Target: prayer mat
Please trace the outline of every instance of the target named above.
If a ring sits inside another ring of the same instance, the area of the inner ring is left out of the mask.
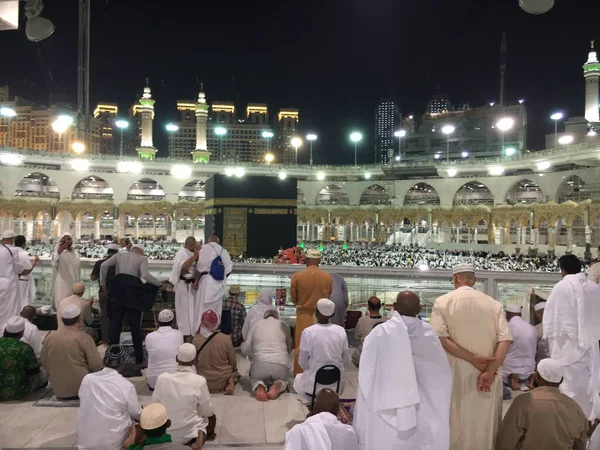
[[[80,399],[68,400],[62,400],[57,398],[54,394],[52,389],[50,388],[40,399],[33,403],[33,407],[75,407],[75,408],[80,406]]]
[[[352,425],[353,413],[352,413],[356,399],[340,399],[340,407],[337,416],[338,420],[343,423],[348,425]]]

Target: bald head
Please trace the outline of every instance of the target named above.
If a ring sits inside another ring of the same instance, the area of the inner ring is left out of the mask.
[[[215,234],[212,234],[208,240],[209,243],[215,243],[220,244],[220,240],[218,236]]]
[[[20,316],[31,322],[35,319],[36,315],[36,309],[32,306],[28,305],[23,308],[20,314]]]
[[[340,401],[339,397],[337,393],[330,389],[325,388],[320,390],[317,394],[315,398],[315,404],[312,410],[310,415],[315,415],[324,412],[328,412],[332,414],[337,416],[338,411],[340,406]]]
[[[403,291],[398,294],[396,300],[394,304],[394,309],[401,315],[412,317],[417,317],[420,311],[420,300],[417,295],[410,291]]]
[[[187,237],[184,243],[184,247],[188,250],[193,252],[195,250],[197,243],[196,239],[194,237],[190,236],[191,237]]]

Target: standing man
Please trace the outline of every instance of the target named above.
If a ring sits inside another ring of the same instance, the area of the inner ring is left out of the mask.
[[[221,318],[223,299],[225,293],[226,281],[233,268],[233,264],[229,254],[220,244],[218,236],[212,235],[209,239],[207,244],[203,245],[200,250],[196,270],[197,271],[195,285],[197,289],[195,296],[195,301],[200,309],[199,314],[194,319],[194,326],[198,326],[191,333],[197,333],[202,315],[206,310],[214,310]]]
[[[452,280],[455,290],[438,298],[434,304],[431,319],[431,325],[438,335],[448,356],[453,376],[450,423],[450,450],[493,450],[495,443],[497,430],[501,420],[503,394],[501,367],[512,340],[502,305],[492,298],[473,289],[476,279],[472,264],[459,264],[453,268]]]
[[[441,450],[449,448],[450,434],[450,406],[452,382],[452,374],[448,359],[437,336],[429,324],[419,319],[420,298],[409,290],[399,293],[394,304],[394,312],[389,320],[373,330],[365,342],[358,373],[359,385],[353,423],[359,439],[359,447],[364,450],[413,450],[430,449]],[[389,389],[395,385],[402,388]]]
[[[6,230],[1,234],[0,255],[0,329],[5,325],[9,318],[19,315],[21,308],[21,303],[19,297],[19,275],[24,270],[17,250],[13,245],[15,234],[13,230]]]
[[[295,343],[294,376],[304,371],[298,362],[302,334],[305,329],[313,324],[317,303],[321,298],[329,298],[332,292],[333,286],[333,279],[331,275],[321,270],[319,266],[321,259],[321,252],[317,250],[311,249],[306,252],[306,262],[307,268],[294,274],[291,281],[291,299],[296,308]]]
[[[592,264],[588,271],[588,280],[595,282],[596,284],[600,284],[600,247],[598,247],[597,252],[597,257],[596,262]]]
[[[508,385],[515,391],[520,390],[521,386],[521,382],[526,382],[526,386],[530,390],[534,389],[536,361],[536,354],[538,339],[538,333],[534,326],[524,321],[521,317],[522,307],[517,305],[510,304],[506,306],[506,316],[508,323],[509,330],[513,340],[507,355],[503,363],[502,368],[504,383]]]
[[[22,234],[15,237],[14,245],[18,251],[21,263],[24,269],[19,276],[19,294],[21,301],[21,306],[24,307],[33,303],[36,295],[36,289],[35,282],[31,273],[39,261],[39,257],[35,256],[32,263],[29,255],[25,249],[26,239]]]
[[[330,298],[335,304],[335,313],[331,320],[331,323],[344,327],[345,323],[346,313],[349,304],[349,300],[347,284],[343,277],[336,273],[332,273],[331,276],[333,280],[332,292]]]
[[[52,284],[54,296],[54,303],[57,310],[59,306],[60,301],[72,294],[72,286],[76,283],[80,281],[80,260],[73,248],[73,241],[70,234],[66,233],[60,240],[52,256],[53,279]]]
[[[588,280],[581,271],[581,261],[574,255],[564,255],[558,260],[561,270],[562,280],[554,286],[547,301],[543,318],[544,336],[548,341],[551,358],[559,362],[564,368],[564,379],[560,387],[560,391],[577,402],[581,407],[586,417],[591,421],[600,418],[600,359],[598,342],[600,337],[600,286]]]
[[[546,303],[544,300],[544,302],[540,302],[534,305],[534,309],[537,322],[536,328],[538,335],[538,340],[536,358],[537,362],[550,357],[548,345],[548,341],[545,337],[543,333],[543,320]]]
[[[192,288],[196,266],[199,257],[200,247],[195,238],[190,236],[185,240],[184,244],[178,251],[175,257],[169,282],[174,285],[176,317],[178,328],[189,342],[199,327],[201,314],[200,310],[200,306],[195,300],[195,292]]]
[[[221,319],[221,331],[226,333],[230,331],[230,337],[234,347],[239,347],[243,341],[242,331],[246,317],[246,310],[243,304],[240,303],[238,299],[241,292],[241,289],[239,285],[232,285],[229,290],[229,295],[223,304],[223,311],[229,311],[230,325],[231,329],[229,330],[224,330],[223,325],[223,316]]]
[[[128,314],[137,365],[143,363],[143,345],[141,329],[142,312],[151,310],[156,297],[160,281],[151,274],[148,269],[148,258],[143,256],[144,248],[141,244],[135,244],[129,251],[115,255],[102,264],[100,272],[100,283],[106,290],[107,275],[110,268],[115,266],[115,277],[110,284],[109,297],[109,340],[112,345],[119,344],[124,316]]]
[[[102,285],[100,285],[100,268],[104,262],[119,252],[119,246],[116,244],[109,244],[107,247],[107,252],[105,258],[98,260],[94,265],[89,278],[93,281],[98,280],[99,286],[99,301],[100,313],[101,335],[101,341],[107,345],[109,340],[108,334],[109,330],[108,303],[108,297],[109,299],[108,291],[104,289]],[[115,275],[114,266],[107,273],[107,278],[106,282],[108,286]]]

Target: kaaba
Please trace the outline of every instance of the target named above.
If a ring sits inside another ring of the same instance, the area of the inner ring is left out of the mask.
[[[205,212],[205,235],[207,239],[212,234],[216,234],[220,239],[223,246],[228,250],[233,258],[243,254],[249,257],[271,257],[277,255],[279,249],[296,246],[297,230],[297,180],[293,178],[281,179],[277,177],[254,176],[234,177],[218,174],[208,179],[205,188],[206,193]]]

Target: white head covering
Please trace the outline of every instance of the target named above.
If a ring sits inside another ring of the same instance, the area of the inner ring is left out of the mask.
[[[25,319],[19,316],[14,316],[9,319],[6,324],[5,330],[10,333],[16,334],[17,333],[23,332],[25,328]]]
[[[264,319],[265,312],[270,309],[274,309],[273,302],[273,291],[267,287],[261,290],[257,303],[248,311],[248,312],[242,328],[242,335],[245,340],[248,336],[253,327],[259,322]]]
[[[62,317],[65,319],[72,319],[77,317],[81,314],[81,310],[79,306],[71,304],[65,307],[62,313]]]
[[[268,305],[269,307],[273,305],[273,293],[271,289],[265,288],[261,290],[257,304],[264,305]]]
[[[167,423],[168,419],[167,412],[166,408],[162,405],[158,403],[154,403],[145,407],[142,411],[140,417],[140,425],[142,429],[149,430],[153,430],[159,428]]]
[[[335,308],[335,303],[328,299],[323,298],[317,301],[317,310],[322,314],[325,316],[330,317],[334,314]]]
[[[506,312],[521,314],[522,312],[522,307],[514,304],[508,304],[506,307]]]
[[[12,230],[6,230],[2,233],[1,238],[2,239],[10,239],[15,237],[16,235],[14,231]]]
[[[547,302],[540,302],[534,305],[534,310],[537,311],[545,309],[546,303]]]
[[[183,343],[179,348],[177,357],[179,362],[192,362],[195,358],[197,353],[196,348],[193,344],[189,343]]]
[[[467,272],[474,273],[474,268],[472,264],[466,263],[462,263],[454,266],[453,269],[452,274],[467,273]]]
[[[107,250],[119,251],[119,247],[118,244],[110,244],[107,246]]]
[[[560,383],[564,375],[564,371],[563,367],[559,362],[551,358],[547,358],[542,360],[538,363],[537,370],[541,377],[545,380],[551,383]]]
[[[138,248],[136,249],[141,249],[143,251],[145,250],[144,246],[141,244],[134,244],[131,248],[131,249]]]
[[[306,253],[305,257],[308,259],[321,259],[322,255],[320,251],[316,249],[309,249]]]
[[[172,321],[174,319],[174,315],[172,311],[169,309],[164,309],[159,313],[158,317],[158,321],[163,323],[167,323]]]

